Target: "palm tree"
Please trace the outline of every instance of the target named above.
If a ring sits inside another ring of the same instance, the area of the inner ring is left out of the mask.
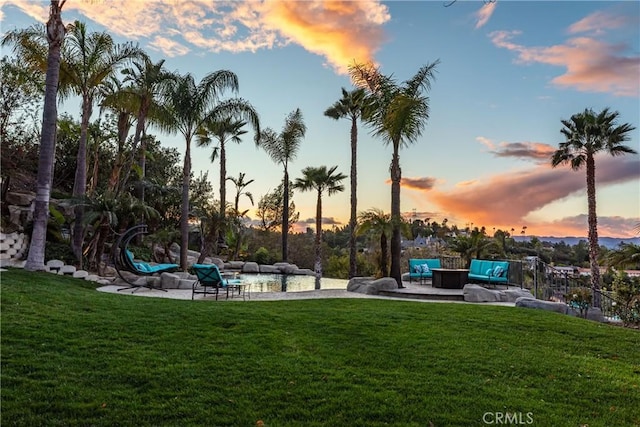
[[[358,218],[359,225],[357,229],[357,234],[360,235],[371,232],[379,236],[380,249],[379,270],[381,274],[381,277],[387,277],[389,273],[388,270],[388,260],[389,256],[388,245],[388,235],[390,235],[392,231],[392,227],[391,216],[376,208],[371,209],[361,213]]]
[[[161,95],[166,89],[174,77],[174,74],[164,70],[164,59],[154,64],[148,56],[144,55],[140,60],[133,63],[133,67],[124,68],[121,73],[125,76],[122,83],[128,84],[114,95],[114,102],[118,105],[125,106],[130,112],[136,116],[136,127],[133,140],[131,154],[124,169],[125,175],[117,189],[116,194],[122,193],[127,181],[140,143],[140,159],[141,177],[143,181],[146,173],[146,158],[145,154],[146,150],[144,134],[148,118],[153,118],[155,113],[161,108],[159,104]],[[144,191],[140,190],[140,198],[144,201]],[[113,171],[117,178],[121,171]]]
[[[51,0],[48,20],[46,24],[46,35],[48,48],[46,52],[46,64],[45,93],[43,111],[43,121],[41,135],[34,212],[34,223],[28,255],[24,268],[31,271],[38,270],[44,270],[44,252],[49,214],[49,201],[53,176],[53,164],[55,153],[55,141],[57,117],[57,92],[59,80],[61,57],[61,50],[66,31],[61,16],[61,12],[66,0]],[[29,46],[20,44],[22,35],[35,30],[33,29],[20,33],[8,33],[2,41],[3,45],[11,42],[15,43],[15,50],[21,54],[27,54],[27,63],[37,68],[40,63],[38,59],[45,55],[37,55],[29,57]],[[29,38],[21,40],[28,43]]]
[[[620,243],[617,249],[612,251],[607,254],[607,260],[609,265],[613,267],[625,268],[626,267],[635,267],[640,266],[640,245],[636,245],[632,243]]]
[[[289,114],[285,120],[285,124],[281,132],[277,134],[272,129],[266,129],[261,136],[259,143],[265,150],[274,162],[282,165],[284,171],[283,186],[282,232],[282,260],[286,263],[288,256],[289,209],[289,183],[288,166],[291,161],[295,159],[297,152],[306,132],[306,128],[299,108]]]
[[[225,144],[228,142],[233,142],[238,144],[242,142],[242,136],[248,132],[242,129],[246,124],[246,121],[239,120],[232,117],[225,117],[224,119],[207,124],[198,138],[197,146],[209,146],[212,142],[211,136],[215,137],[219,145],[213,149],[211,156],[211,163],[215,160],[219,153],[220,157],[219,192],[220,194],[220,212],[224,220],[226,207],[226,153]],[[248,111],[251,111],[256,117],[257,123],[257,114],[252,107],[248,106]]]
[[[402,84],[398,84],[392,77],[381,74],[379,70],[370,64],[357,64],[350,67],[350,74],[357,86],[367,89],[369,93],[367,110],[364,119],[371,127],[375,136],[381,137],[386,144],[391,144],[393,148],[393,154],[390,167],[391,185],[391,216],[393,228],[391,240],[391,277],[395,278],[399,287],[403,287],[401,277],[401,232],[400,193],[401,171],[399,153],[399,149],[417,141],[422,134],[430,113],[429,104],[429,98],[423,93],[429,91],[436,67],[439,61],[420,67],[413,77]]]
[[[343,118],[348,118],[351,122],[350,138],[351,146],[351,158],[350,181],[351,190],[350,199],[350,220],[349,225],[350,229],[349,246],[350,250],[349,261],[349,279],[357,275],[357,260],[356,235],[355,231],[357,224],[357,145],[358,133],[357,122],[362,116],[365,105],[365,92],[362,88],[358,88],[349,92],[342,87],[342,98],[336,102],[324,112],[324,115],[332,118],[336,120]]]
[[[591,285],[593,293],[595,306],[600,307],[600,271],[598,263],[599,247],[597,227],[595,169],[595,155],[600,152],[604,152],[614,156],[637,152],[630,147],[622,144],[622,143],[631,139],[629,133],[636,128],[627,123],[618,126],[617,119],[620,113],[611,111],[606,108],[597,114],[591,109],[586,109],[582,112],[573,115],[570,120],[561,120],[564,127],[560,131],[566,138],[565,142],[561,142],[558,149],[553,154],[551,160],[552,168],[562,164],[569,164],[574,172],[586,165],[586,175],[588,210],[588,233],[591,276]]]
[[[325,166],[320,167],[307,167],[302,170],[303,178],[297,178],[294,184],[294,188],[304,192],[305,191],[317,190],[316,219],[315,254],[316,256],[314,268],[316,276],[316,289],[319,289],[320,281],[322,274],[322,252],[321,248],[322,240],[322,194],[326,191],[329,196],[345,190],[341,182],[347,176],[341,173],[336,173],[337,165],[329,169]]]
[[[238,97],[222,101],[219,99],[227,89],[237,93],[239,85],[236,74],[227,70],[219,70],[206,75],[197,86],[192,75],[188,74],[174,77],[165,93],[166,99],[163,110],[158,113],[158,124],[162,130],[172,133],[178,132],[184,137],[186,146],[184,160],[180,228],[181,236],[180,265],[184,271],[187,267],[187,256],[189,227],[188,223],[189,213],[189,186],[191,174],[191,143],[194,137],[209,123],[228,117],[240,117],[252,123],[257,130],[255,138],[259,138],[259,125],[254,111],[248,107],[248,102]]]
[[[243,230],[246,228],[242,222],[242,218],[247,214],[248,210],[241,212],[239,210],[239,206],[240,196],[245,195],[250,201],[252,206],[254,205],[254,201],[252,193],[243,190],[249,185],[255,181],[252,179],[245,182],[245,173],[240,172],[238,178],[230,177],[226,178],[233,182],[236,188],[236,193],[234,201],[234,219],[231,224],[234,229],[235,234],[234,239],[234,249],[232,253],[232,259],[238,256],[243,238]]]
[[[250,200],[252,207],[254,204],[253,194],[247,191],[243,191],[247,186],[254,182],[254,178],[246,182],[244,181],[246,174],[241,172],[237,178],[231,177],[226,178],[233,182],[236,188],[236,195],[234,201],[234,209],[237,215],[239,211],[239,201],[241,196],[244,195]]]
[[[81,130],[77,159],[77,164],[73,192],[74,197],[81,198],[86,194],[87,174],[87,139],[89,124],[94,102],[100,93],[100,87],[110,76],[114,75],[118,68],[142,53],[139,49],[130,44],[116,45],[109,33],[88,33],[85,24],[76,20],[69,28],[63,47],[63,61],[61,65],[61,82],[60,91],[63,96],[76,95],[82,97]],[[80,267],[82,264],[82,248],[84,237],[83,205],[76,206],[72,246]]]

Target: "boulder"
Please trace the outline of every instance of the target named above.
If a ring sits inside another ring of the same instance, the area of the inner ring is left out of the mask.
[[[531,297],[520,297],[515,302],[515,306],[518,307],[530,308],[539,309],[550,311],[562,314],[567,314],[567,306],[565,303],[548,301],[538,300]]]
[[[309,269],[295,269],[292,274],[297,275],[308,275],[312,276],[316,274],[315,273],[313,270]]]
[[[259,271],[260,273],[271,274],[277,274],[281,273],[279,268],[272,265],[260,265],[259,267]]]
[[[59,269],[64,266],[64,262],[60,260],[54,260],[56,259],[47,261],[46,266],[50,268]]]
[[[259,273],[260,269],[259,265],[255,262],[246,262],[242,267],[242,272],[245,273]]]
[[[503,295],[503,291],[487,289],[482,286],[474,284],[466,284],[463,289],[464,300],[467,302],[501,302],[507,298]]]
[[[75,278],[85,279],[89,274],[87,271],[83,270],[77,270],[72,273],[72,277]]]
[[[174,273],[162,272],[160,278],[161,288],[166,289],[175,289],[179,287],[180,276]]]
[[[71,265],[65,265],[61,267],[59,273],[57,274],[66,275],[73,275],[76,271],[76,267]]]
[[[515,303],[516,300],[521,297],[533,298],[533,294],[528,290],[526,289],[522,289],[517,288],[513,289],[508,289],[503,291],[505,298],[504,302],[511,302]]]
[[[587,311],[585,318],[589,320],[600,322],[605,322],[605,319],[602,310],[598,308],[591,307]],[[579,310],[567,306],[567,314],[576,317],[582,317]]]
[[[31,193],[8,192],[6,196],[6,201],[7,205],[27,206],[31,206],[31,204],[35,198],[35,194]]]
[[[226,268],[228,265],[228,268],[238,270],[242,269],[245,263],[244,261],[230,261],[224,264]]]
[[[347,291],[372,295],[378,295],[381,290],[392,290],[398,288],[398,284],[394,278],[386,277],[378,279],[374,279],[369,277],[355,277],[350,279],[347,285]]]

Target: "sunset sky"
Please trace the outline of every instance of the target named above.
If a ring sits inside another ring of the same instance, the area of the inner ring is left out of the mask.
[[[167,70],[193,74],[198,82],[208,72],[227,68],[239,75],[240,96],[252,103],[259,112],[262,125],[280,132],[287,114],[300,107],[309,130],[289,171],[294,180],[305,166],[337,166],[340,173],[350,174],[349,120],[335,121],[324,116],[323,111],[341,97],[341,88],[353,88],[345,70],[352,61],[372,60],[400,81],[408,80],[422,65],[440,60],[430,95],[431,117],[419,142],[400,151],[403,180],[401,209],[407,216],[457,224],[519,231],[526,225],[528,235],[587,236],[585,170],[574,172],[567,165],[552,170],[549,157],[562,141],[561,121],[588,108],[599,111],[606,107],[620,112],[619,122],[640,126],[640,2],[582,1],[550,2],[502,1],[491,3],[460,1],[446,8],[443,1],[284,1],[214,2],[210,0],[131,0],[91,1],[68,0],[62,12],[64,22],[85,21],[90,31],[108,31],[118,42],[135,41],[156,61],[166,59]],[[599,232],[602,237],[636,237],[635,227],[640,221],[640,155],[617,157],[600,156],[596,160],[596,172]],[[390,212],[389,166],[392,150],[360,125],[358,155],[358,211],[376,207]],[[261,149],[256,149],[250,132],[242,144],[227,146],[227,170],[230,177],[242,172],[255,181],[247,188],[257,200],[280,183],[282,171]],[[46,1],[0,0],[1,33],[47,20],[49,6]],[[349,179],[342,194],[323,198],[325,226],[345,225],[349,216]],[[302,221],[295,228],[313,227],[316,197],[313,193],[295,193],[294,200]],[[217,193],[219,163],[209,163],[210,150],[193,146],[194,171],[207,170]],[[183,139],[151,129],[167,145],[184,151]],[[627,145],[640,152],[640,131],[636,129]],[[63,107],[79,120],[79,103]],[[228,202],[236,195],[234,185],[228,182]],[[247,198],[242,205],[255,217]]]

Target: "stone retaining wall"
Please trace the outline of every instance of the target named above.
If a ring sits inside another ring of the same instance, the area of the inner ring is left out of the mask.
[[[14,232],[8,234],[0,233],[0,261],[7,262],[4,260],[20,260],[25,256],[28,249],[28,237],[23,233]]]

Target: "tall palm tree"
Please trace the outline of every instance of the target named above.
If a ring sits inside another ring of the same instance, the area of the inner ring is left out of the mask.
[[[317,192],[316,219],[315,254],[316,256],[314,268],[316,278],[316,288],[319,288],[322,271],[322,195],[326,190],[328,196],[344,191],[344,187],[341,183],[347,176],[341,173],[336,173],[337,165],[329,169],[325,166],[319,167],[307,167],[302,170],[303,178],[297,178],[294,184],[294,188],[302,191],[311,191],[315,190]]]
[[[63,61],[61,65],[61,82],[60,91],[63,96],[76,95],[82,97],[81,130],[77,159],[77,164],[73,192],[74,197],[81,198],[86,194],[87,174],[87,138],[90,119],[95,101],[100,92],[100,86],[111,76],[115,74],[118,68],[141,54],[140,50],[131,44],[117,45],[108,33],[89,33],[84,22],[76,21],[69,28],[63,47]],[[75,217],[72,246],[79,265],[82,266],[82,248],[84,237],[83,205],[77,205],[75,212]]]
[[[34,27],[30,30],[16,33],[8,33],[3,39],[2,44],[14,43],[14,49],[34,68],[42,67],[46,69],[44,106],[36,187],[36,196],[34,210],[34,223],[28,255],[24,268],[31,271],[38,270],[44,270],[44,252],[49,214],[49,202],[53,176],[53,163],[55,155],[55,141],[57,117],[57,93],[59,80],[62,46],[66,32],[61,16],[61,12],[66,0],[51,0],[48,20],[46,24],[46,33],[47,50],[42,50],[30,43],[31,37],[20,37],[29,34],[43,34]],[[31,55],[34,51],[31,47],[36,47],[35,55]],[[46,58],[44,62],[39,59]]]
[[[357,122],[362,116],[363,111],[365,107],[365,92],[363,88],[358,88],[349,92],[342,87],[342,98],[336,102],[324,112],[324,115],[332,118],[336,120],[343,118],[348,118],[351,122],[350,138],[351,146],[351,158],[350,181],[351,190],[350,199],[350,220],[349,225],[350,229],[349,246],[350,250],[349,261],[349,279],[357,275],[357,260],[356,235],[355,231],[357,224],[357,149],[358,131]]]
[[[161,129],[170,133],[181,133],[185,140],[185,150],[183,172],[182,194],[180,228],[181,236],[180,266],[185,271],[187,267],[187,256],[189,227],[188,223],[189,213],[189,186],[191,174],[191,142],[200,130],[209,123],[217,121],[229,116],[242,118],[253,124],[257,130],[255,138],[259,138],[259,124],[253,110],[245,100],[238,98],[233,98],[225,100],[220,99],[224,92],[228,90],[237,93],[239,86],[236,74],[227,70],[219,70],[206,75],[197,85],[192,75],[188,74],[177,76],[171,81],[166,91],[164,107],[158,114],[158,124]]]
[[[358,218],[359,224],[357,230],[357,234],[360,235],[371,232],[379,236],[380,251],[379,268],[382,277],[385,277],[389,275],[388,266],[389,252],[388,245],[388,235],[390,235],[392,231],[392,224],[390,214],[385,214],[381,209],[373,208],[369,210],[361,213]]]
[[[401,234],[400,191],[401,173],[399,153],[399,149],[417,141],[421,135],[430,114],[429,99],[424,93],[430,90],[436,67],[440,61],[436,61],[421,67],[413,77],[402,84],[398,84],[392,77],[381,74],[379,69],[369,64],[355,64],[349,68],[352,79],[357,86],[365,88],[369,92],[368,101],[369,106],[363,119],[372,127],[373,135],[382,138],[385,144],[392,144],[393,154],[390,167],[391,185],[391,215],[393,230],[391,238],[391,277],[395,278],[399,287],[403,287],[401,276]]]
[[[282,165],[284,173],[283,184],[282,230],[282,259],[285,263],[288,258],[289,207],[289,182],[288,167],[290,162],[295,159],[297,152],[306,132],[306,126],[299,108],[289,114],[285,120],[285,124],[281,132],[278,134],[271,129],[265,129],[261,136],[259,143],[265,150],[274,162]]]
[[[246,130],[242,129],[246,124],[246,122],[232,117],[226,117],[221,120],[209,123],[205,127],[202,132],[198,137],[197,146],[210,146],[214,137],[218,142],[218,146],[213,149],[211,156],[211,163],[220,155],[219,189],[220,199],[220,212],[224,220],[226,208],[226,142],[233,142],[238,144],[242,142],[242,135],[247,134]],[[251,106],[250,110],[255,114],[257,119],[257,114]]]
[[[144,180],[146,173],[146,141],[144,137],[147,121],[154,118],[154,114],[161,108],[159,104],[162,95],[174,77],[174,74],[164,69],[164,59],[154,64],[148,56],[144,55],[130,67],[125,68],[121,71],[124,76],[123,83],[126,84],[116,96],[118,104],[126,106],[136,116],[136,127],[132,144],[131,154],[124,168],[124,179],[120,180],[120,185],[117,189],[117,194],[123,191],[127,183],[132,166],[139,147],[139,159],[142,179]],[[144,201],[143,186],[139,195]]]
[[[101,85],[101,94],[102,100],[100,104],[101,114],[104,109],[110,109],[116,117],[117,134],[116,138],[117,142],[117,150],[115,154],[114,162],[106,188],[108,192],[115,193],[120,181],[120,174],[124,164],[125,158],[125,147],[127,138],[132,125],[132,121],[133,113],[129,104],[128,96],[126,100],[122,99],[123,86],[122,81],[112,76]]]
[[[600,113],[596,113],[591,109],[586,109],[582,112],[575,114],[568,120],[560,120],[564,127],[560,130],[566,139],[553,154],[551,160],[552,168],[562,164],[569,164],[574,171],[580,170],[584,165],[586,169],[586,175],[588,210],[588,233],[591,276],[591,284],[595,306],[600,307],[600,271],[598,263],[599,247],[597,227],[595,169],[595,155],[601,151],[612,156],[637,153],[632,148],[622,143],[631,139],[629,133],[636,128],[627,123],[618,126],[617,119],[620,113],[611,111],[606,107]]]

